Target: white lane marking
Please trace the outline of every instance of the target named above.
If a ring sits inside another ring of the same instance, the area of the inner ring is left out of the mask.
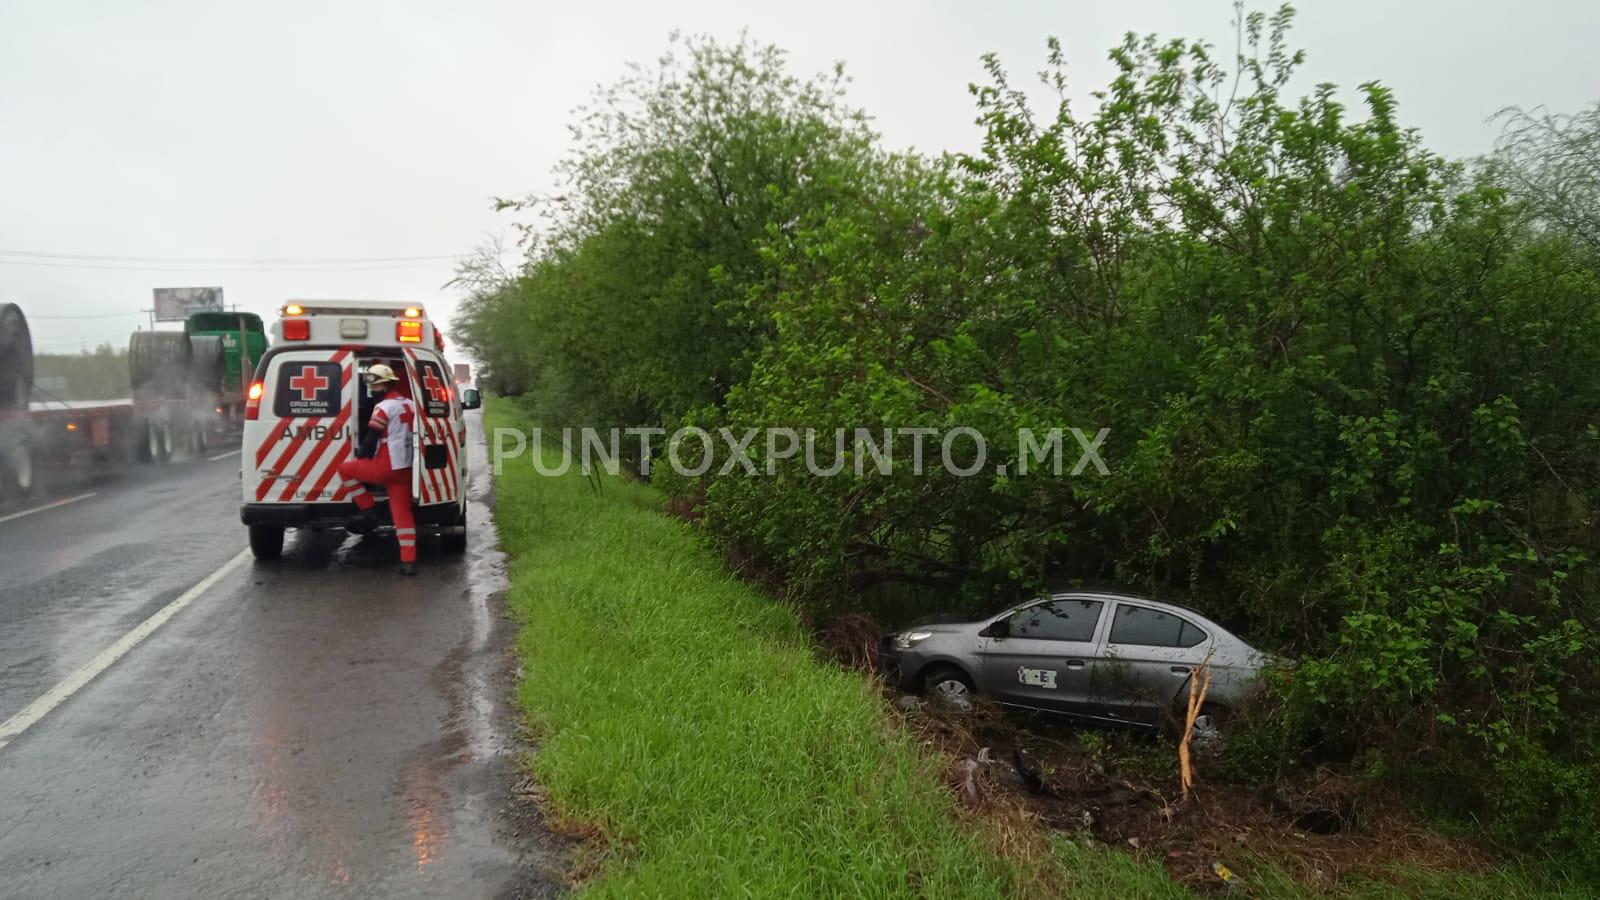
[[[11,718],[0,725],[0,750],[120,659],[173,616],[191,603],[251,556],[251,550],[245,549],[208,576],[162,608]]]
[[[13,513],[0,517],[0,523],[16,519],[36,513],[56,508],[96,496],[96,491],[56,501],[34,508]]]
[[[214,456],[208,457],[208,461],[215,461],[236,455],[242,452],[240,448],[220,454]]]

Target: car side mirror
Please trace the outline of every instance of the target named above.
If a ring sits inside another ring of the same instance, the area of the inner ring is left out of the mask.
[[[1000,619],[991,623],[980,632],[980,636],[996,638],[1003,638],[1008,637],[1010,632],[1009,623],[1009,619]]]
[[[481,405],[481,395],[479,389],[469,388],[463,390],[461,394],[461,405],[464,410],[478,409]]]

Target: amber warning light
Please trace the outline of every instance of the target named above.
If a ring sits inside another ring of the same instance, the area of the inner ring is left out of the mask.
[[[257,420],[259,415],[259,408],[264,389],[263,382],[256,381],[251,383],[247,393],[247,402],[244,417],[248,420]]]

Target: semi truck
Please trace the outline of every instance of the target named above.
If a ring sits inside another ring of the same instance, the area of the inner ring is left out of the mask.
[[[162,464],[179,454],[201,454],[237,433],[228,416],[227,353],[221,336],[177,331],[138,331],[131,335],[129,349],[130,397],[111,400],[77,401],[59,399],[35,388],[31,332],[20,306],[0,302],[0,507],[43,491],[45,486],[140,462]]]
[[[262,318],[254,313],[211,311],[200,311],[189,314],[184,329],[191,339],[214,336],[220,340],[224,357],[224,368],[220,394],[225,417],[236,427],[242,427],[248,384],[256,365],[268,350],[268,339]]]

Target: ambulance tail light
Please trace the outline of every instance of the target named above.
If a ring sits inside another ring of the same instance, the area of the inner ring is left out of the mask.
[[[304,341],[310,339],[310,321],[306,319],[285,319],[282,323],[282,336],[284,340]]]
[[[253,381],[248,389],[245,411],[245,418],[252,421],[257,420],[259,416],[260,401],[264,392],[264,384],[260,381]]]
[[[422,329],[423,323],[418,320],[402,320],[396,322],[396,341],[402,343],[421,343],[423,333]]]

